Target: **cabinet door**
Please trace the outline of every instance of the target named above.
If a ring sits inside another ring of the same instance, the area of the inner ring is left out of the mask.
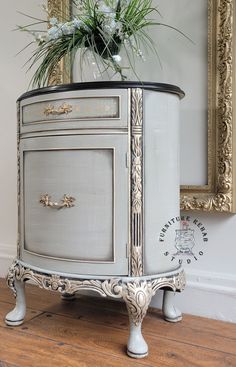
[[[120,275],[128,274],[128,260],[126,256],[128,239],[128,171],[126,165],[127,143],[127,135],[82,135],[78,136],[30,138],[21,141],[21,230],[21,256],[24,261],[41,268],[80,274]],[[64,195],[71,197],[73,206],[66,207],[66,201],[63,202]]]

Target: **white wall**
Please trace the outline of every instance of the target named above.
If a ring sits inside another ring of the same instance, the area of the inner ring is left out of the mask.
[[[0,275],[4,277],[8,265],[16,252],[16,229],[17,225],[16,190],[16,111],[15,104],[16,100],[21,94],[27,90],[30,79],[30,75],[25,73],[26,68],[22,68],[30,54],[27,50],[23,53],[17,56],[15,55],[30,42],[31,38],[25,33],[14,31],[17,25],[28,24],[32,21],[16,12],[19,11],[38,16],[42,13],[40,0],[35,1],[23,0],[19,1],[15,0],[9,0],[1,2],[0,25],[0,43],[1,47],[0,70],[0,79],[1,83],[0,92],[1,113],[0,128],[0,186],[1,198],[0,221]]]
[[[176,294],[176,304],[183,312],[232,322],[236,322],[236,267],[235,263],[236,255],[236,215],[232,215],[219,213],[212,214],[191,212],[181,214],[189,215],[193,218],[197,218],[203,224],[207,231],[209,241],[204,244],[204,255],[197,261],[192,262],[191,265],[185,265],[185,270],[187,274],[187,286],[185,291],[180,294]],[[160,306],[161,299],[157,295],[153,301],[153,305]]]
[[[17,32],[13,32],[15,25],[24,23],[24,17],[15,11],[19,10],[27,13],[38,15],[41,13],[40,7],[42,0],[33,0],[9,0],[1,3],[0,26],[1,61],[0,74],[1,85],[0,92],[1,109],[0,132],[0,188],[1,196],[0,219],[0,276],[5,276],[9,265],[16,252],[16,228],[17,224],[16,189],[16,121],[15,102],[18,96],[27,90],[31,75],[26,75],[22,66],[30,54],[27,50],[19,56],[15,56],[17,52],[23,48],[30,39],[27,35]],[[189,213],[193,217],[197,217],[207,229],[209,238],[204,255],[200,260],[193,264],[186,266],[186,270],[188,274],[188,285],[186,291],[181,294],[176,295],[176,302],[184,312],[225,320],[236,322],[236,268],[235,264],[236,254],[236,216],[223,214]],[[153,305],[160,305],[160,293],[153,300]],[[158,82],[158,74],[154,73],[155,65],[151,77],[156,74]],[[144,66],[143,70],[149,69]]]

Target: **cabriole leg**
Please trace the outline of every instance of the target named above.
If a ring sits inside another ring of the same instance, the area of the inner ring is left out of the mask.
[[[13,283],[11,284],[11,288],[13,291],[16,298],[16,304],[14,309],[6,315],[5,320],[6,325],[15,326],[21,325],[24,321],[24,318],[26,313],[25,292],[25,283],[19,280],[15,279]]]
[[[127,353],[130,357],[137,358],[142,358],[148,355],[148,346],[143,337],[141,329],[143,319],[145,316],[153,294],[151,284],[145,281],[137,281],[124,284],[123,293],[123,298],[126,303],[129,315],[130,325],[130,333],[127,346]]]
[[[174,300],[175,292],[165,290],[163,296],[163,305],[162,310],[164,315],[164,319],[167,321],[172,322],[177,322],[181,320],[182,320],[182,314],[180,310],[174,306]]]

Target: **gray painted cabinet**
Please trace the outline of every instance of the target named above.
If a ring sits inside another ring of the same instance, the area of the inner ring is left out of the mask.
[[[16,296],[16,307],[6,317],[7,325],[18,325],[23,322],[25,314],[24,283],[29,280],[46,289],[61,292],[64,297],[73,296],[78,290],[92,290],[103,296],[122,298],[126,302],[130,318],[130,334],[127,351],[130,356],[140,358],[148,354],[148,348],[141,332],[142,321],[152,297],[158,289],[165,288],[163,307],[164,316],[169,322],[181,320],[181,313],[172,305],[172,291],[181,291],[184,286],[184,274],[178,263],[169,260],[163,254],[163,249],[158,242],[158,235],[163,225],[171,218],[179,215],[178,115],[179,100],[183,93],[178,87],[152,83],[107,82],[103,83],[84,83],[67,86],[51,87],[26,93],[18,100],[18,162],[19,232],[18,255],[8,272],[8,284]],[[174,249],[174,242],[167,244],[169,252]],[[178,228],[177,222],[173,229]]]

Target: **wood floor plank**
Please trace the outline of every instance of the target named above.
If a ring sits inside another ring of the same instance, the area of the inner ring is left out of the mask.
[[[133,361],[125,355],[125,346],[128,335],[128,320],[124,304],[120,304],[106,300],[94,298],[82,297],[71,302],[61,301],[59,295],[39,289],[35,286],[27,285],[27,304],[34,307],[28,308],[26,322],[17,328],[6,327],[3,321],[0,322],[0,360],[4,367],[50,366],[103,367],[117,366],[184,367],[236,367],[236,357],[234,349],[235,343],[235,325],[197,317],[185,316],[183,322],[173,325],[162,320],[160,312],[151,311],[144,321],[144,333],[150,348],[150,353],[149,357],[140,361]],[[15,301],[5,284],[0,281],[0,316],[1,320],[12,307]]]
[[[95,351],[83,349],[78,346],[69,345],[62,342],[56,342],[47,338],[43,338],[36,336],[28,335],[11,328],[0,328],[0,358],[9,364],[16,364],[20,367],[40,367],[45,366],[49,367],[53,366],[62,367],[129,367],[143,367],[142,363],[138,361],[134,361],[127,357],[124,364],[124,358],[109,357],[109,351],[105,354],[99,354]],[[149,367],[153,367],[150,364]]]
[[[57,315],[43,314],[25,324],[21,331],[23,334],[28,335],[29,338],[39,336],[42,338],[53,340],[59,343],[68,343],[72,346],[88,350],[90,352],[95,351],[99,354],[105,354],[108,350],[112,357],[120,358],[124,357],[125,344],[128,336],[128,332],[124,330],[115,329],[102,325],[99,326],[93,323],[69,318]],[[236,366],[236,356],[231,354],[211,350],[207,348],[195,346],[181,342],[167,339],[157,336],[145,335],[150,348],[150,354],[148,358],[142,360],[142,364],[145,365],[168,367],[202,367],[206,366],[219,367],[229,367]]]
[[[147,315],[143,323],[143,330],[146,335],[156,335],[168,338],[174,340],[182,341],[186,343],[205,347],[216,350],[234,354],[236,355],[236,336],[234,332],[236,325],[230,324],[225,327],[231,332],[222,332],[222,327],[226,326],[222,322],[214,323],[214,328],[207,326],[208,322],[208,319],[204,319],[204,328],[201,321],[199,326],[191,323],[191,318],[188,317],[185,321],[185,314],[183,321],[179,323],[173,324],[164,321],[160,312],[152,312]],[[91,298],[85,302],[81,302],[81,298],[70,302],[66,301],[62,301],[47,309],[47,311],[55,314],[67,316],[96,323],[123,329],[127,330],[129,323],[127,315],[119,313],[119,318],[117,315],[117,311],[102,309],[96,299]],[[107,300],[107,304],[111,303]],[[111,305],[114,306],[114,301]]]
[[[20,367],[18,366],[14,364],[15,365],[2,361],[0,361],[0,367]]]
[[[184,315],[184,323],[178,324],[184,327],[188,327],[198,331],[206,330],[207,332],[223,335],[228,338],[236,339],[236,325],[232,323],[189,315]],[[60,299],[60,295],[40,289],[37,286],[27,285],[27,293],[29,296],[29,306],[32,308],[39,309],[46,311],[52,312],[53,307],[60,309],[62,313],[66,312],[69,317],[69,307],[64,307]],[[91,297],[79,296],[79,309],[82,309],[81,305],[84,305],[84,308],[94,309],[109,310],[125,314],[125,320],[127,313],[125,303],[100,297]],[[158,319],[163,320],[162,313],[158,310],[151,310],[148,314]],[[77,313],[76,306],[72,312],[72,317],[74,317],[73,312]],[[167,324],[164,320],[163,324]]]
[[[143,324],[143,329],[145,334],[154,336],[158,335],[168,339],[181,341],[190,344],[206,347],[210,349],[216,350],[228,353],[236,354],[236,325],[209,319],[185,315],[182,322],[177,324],[171,324],[164,321],[162,317],[161,312],[152,310],[146,317]],[[61,301],[60,295],[50,292],[28,284],[27,287],[27,306],[33,309],[39,308],[38,313],[47,311],[53,313],[81,319],[96,323],[123,329],[127,330],[128,326],[128,320],[126,308],[123,303],[100,298],[86,297],[82,296],[74,301]],[[5,282],[1,284],[2,288],[6,290]],[[8,290],[10,298],[14,299]],[[116,316],[119,312],[119,317]]]
[[[173,340],[180,341],[185,343],[203,347],[218,351],[229,353],[236,355],[236,336],[234,337],[234,329],[236,325],[230,325],[230,333],[222,331],[222,323],[218,323],[218,328],[211,329],[211,328],[207,326],[208,321],[209,320],[205,319],[205,328],[202,324],[201,326],[191,324],[190,320],[185,320],[185,314],[183,317],[183,321],[176,323],[169,323],[164,320],[156,317],[150,314],[145,318],[143,325],[143,332],[152,335],[156,335]]]
[[[236,355],[236,338],[229,337],[225,337],[224,331],[222,334],[221,322],[217,330],[209,331],[206,324],[204,328],[193,327],[190,322],[185,322],[185,315],[182,322],[174,324],[168,323],[164,320],[160,313],[158,315],[148,314],[145,318],[143,324],[143,330],[146,335],[156,335],[170,339],[181,341],[186,343],[205,347],[216,350],[234,354]],[[59,304],[51,308],[50,312],[62,315],[71,316],[70,312],[72,312],[73,316],[79,319],[87,321],[123,329],[127,329],[129,325],[128,316],[126,315],[120,315],[117,318],[117,312],[107,311],[97,307],[94,309],[82,307],[81,306],[79,301],[67,305]],[[209,321],[205,319],[205,324]]]
[[[185,325],[195,330],[206,330],[210,333],[214,333],[222,335],[229,338],[236,339],[236,325],[235,323],[225,322],[220,320],[216,320],[203,317],[194,316],[192,315],[184,314],[184,317]]]

